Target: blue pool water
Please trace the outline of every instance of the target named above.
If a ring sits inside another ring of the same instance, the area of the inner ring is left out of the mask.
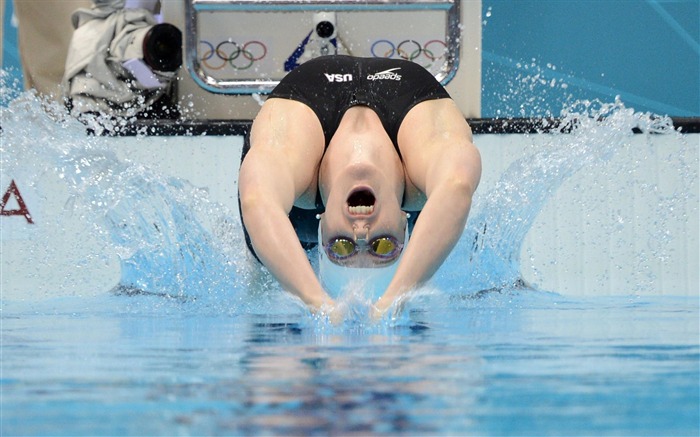
[[[222,301],[219,308],[157,297],[109,296],[88,299],[64,298],[31,305],[14,303],[3,305],[2,350],[2,435],[305,435],[362,434],[465,435],[698,435],[699,395],[698,298],[613,298],[573,299],[526,289],[465,296],[438,294],[423,297],[399,324],[333,329],[291,308],[269,315],[264,306],[242,310]]]
[[[66,287],[41,298],[1,295],[0,435],[396,435],[697,435],[700,431],[700,354],[698,293],[678,296],[569,297],[528,286],[521,280],[519,255],[523,240],[542,207],[559,185],[575,173],[606,160],[625,144],[633,126],[650,133],[674,135],[668,119],[635,112],[619,102],[607,104],[584,102],[569,108],[561,116],[573,131],[549,142],[509,168],[491,191],[479,193],[463,238],[432,284],[419,290],[396,318],[371,325],[365,318],[367,303],[355,294],[344,301],[352,310],[346,323],[337,327],[311,315],[262,272],[248,269],[237,215],[207,200],[206,193],[181,180],[166,177],[138,163],[118,159],[106,137],[85,137],[84,126],[27,94],[2,111],[2,172],[52,176],[66,186],[68,200],[57,218],[85,221],[104,245],[96,257],[120,254],[121,286],[79,298]],[[680,159],[679,176],[691,188],[697,186],[697,162]],[[50,268],[47,256],[60,256],[48,235],[44,249],[31,254],[39,268]],[[80,265],[72,272],[58,272],[80,282]],[[677,196],[689,195],[683,186]]]

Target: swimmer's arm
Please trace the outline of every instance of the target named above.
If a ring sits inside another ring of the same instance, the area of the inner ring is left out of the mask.
[[[313,162],[315,153],[320,161],[323,144],[316,150],[308,145],[317,142],[312,129],[285,129],[286,121],[293,122],[295,126],[303,125],[304,120],[299,120],[299,110],[284,103],[275,105],[268,101],[260,112],[251,132],[251,148],[241,166],[239,178],[239,186],[242,216],[256,253],[262,262],[280,283],[284,289],[300,298],[313,312],[334,304],[332,300],[323,289],[312,268],[289,219],[288,214],[297,198],[303,195],[314,180],[313,176],[317,169]],[[292,144],[306,144],[305,154],[301,157]],[[288,120],[295,116],[296,120]]]
[[[319,311],[326,306],[330,308],[333,304],[332,300],[322,288],[312,268],[287,215],[286,209],[278,203],[260,197],[256,194],[242,195],[241,202],[243,218],[254,248],[257,255],[265,266],[279,282],[285,290],[300,298],[313,312]]]
[[[427,195],[427,200],[416,223],[409,243],[404,250],[401,262],[393,279],[385,293],[374,305],[379,316],[390,308],[392,304],[404,294],[429,280],[442,264],[458,241],[464,229],[470,209],[473,195],[478,185],[481,174],[481,159],[478,151],[472,142],[471,131],[459,111],[449,105],[423,105],[423,109],[429,109],[436,119],[432,130],[430,125],[423,129],[403,131],[404,135],[399,137],[399,145],[404,138],[402,151],[407,172],[413,184]],[[408,114],[405,121],[424,124],[420,110]],[[409,139],[417,139],[413,143]]]

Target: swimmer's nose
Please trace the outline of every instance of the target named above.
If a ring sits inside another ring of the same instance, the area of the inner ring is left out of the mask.
[[[367,241],[369,240],[369,224],[365,223],[361,226],[357,223],[353,224],[354,241],[358,241],[362,240]]]

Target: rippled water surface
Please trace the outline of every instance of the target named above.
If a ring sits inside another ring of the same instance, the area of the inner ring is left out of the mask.
[[[2,434],[98,435],[261,434],[528,434],[698,435],[699,401],[698,299],[687,298],[618,298],[572,299],[531,290],[511,290],[472,296],[428,295],[395,324],[334,328],[289,308],[272,316],[262,311],[228,312],[225,306],[218,308],[156,297],[111,296],[87,299],[56,299],[37,304],[14,303],[3,306],[2,347]]]

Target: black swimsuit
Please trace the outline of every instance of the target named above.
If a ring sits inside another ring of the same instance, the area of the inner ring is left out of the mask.
[[[434,76],[418,64],[404,60],[380,58],[359,58],[339,55],[316,58],[306,62],[285,76],[270,94],[270,98],[282,98],[298,101],[310,107],[318,117],[324,133],[327,148],[345,113],[351,107],[360,105],[369,107],[376,112],[400,156],[397,140],[399,128],[405,116],[414,106],[424,101],[451,97]],[[318,221],[315,216],[325,210],[319,194],[316,199],[316,208],[311,210],[293,207],[288,216],[305,248],[313,247],[317,242]],[[242,159],[244,159],[250,147],[249,138],[245,138]],[[409,224],[411,229],[418,214],[412,212]],[[248,234],[244,227],[247,244],[252,250]]]

